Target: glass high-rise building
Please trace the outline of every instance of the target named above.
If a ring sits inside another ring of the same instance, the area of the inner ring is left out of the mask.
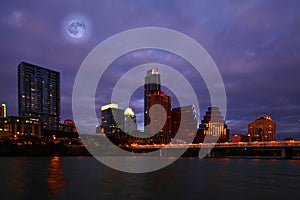
[[[124,118],[125,120],[124,114],[124,110],[118,108],[118,104],[107,104],[109,105],[102,106],[101,109],[101,119],[102,125],[101,123],[102,132],[106,134],[111,134],[122,133],[120,132],[124,130]]]
[[[157,68],[153,68],[153,69],[147,71],[147,76],[145,77],[144,94],[144,126],[146,127],[150,122],[149,110],[150,108],[150,93],[154,91],[159,91],[161,90],[160,79],[160,75]],[[145,132],[148,131],[150,130],[145,130]]]
[[[186,105],[188,106],[184,106],[172,109],[171,121],[172,121],[171,129],[172,137],[173,138],[177,135],[178,139],[186,142],[190,142],[194,141],[192,139],[196,136],[198,120],[196,112],[194,105]],[[180,133],[179,131],[178,133],[179,129],[180,127]]]
[[[60,120],[60,74],[59,72],[48,69],[32,64],[25,62],[21,62],[18,66],[18,110],[19,116],[28,117],[39,120],[44,128],[49,129],[55,129],[59,128]]]

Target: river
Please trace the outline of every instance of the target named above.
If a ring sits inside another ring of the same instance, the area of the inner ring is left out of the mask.
[[[256,159],[215,159],[181,158],[166,168],[154,172],[139,174],[131,174],[117,171],[102,164],[92,157],[0,157],[0,199],[83,199],[87,200],[94,199],[206,199],[290,199],[292,198],[299,199],[300,195],[300,160]]]

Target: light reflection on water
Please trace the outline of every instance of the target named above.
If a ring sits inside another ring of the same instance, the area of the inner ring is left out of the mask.
[[[64,181],[63,170],[61,166],[61,158],[59,157],[52,157],[50,160],[48,169],[49,171],[49,175],[46,181],[49,185],[50,192],[54,194],[60,194],[62,191],[63,186],[67,185],[65,179]]]
[[[299,190],[300,174],[300,160],[253,159],[227,159],[229,158],[216,159],[181,158],[173,164],[161,170],[155,172],[142,174],[130,174],[116,171],[101,164],[92,157],[38,157],[34,158],[20,157],[0,157],[0,200],[11,199],[154,199],[188,199],[225,199],[239,197],[244,197],[241,199],[252,199],[259,196],[263,196],[269,199],[275,199],[300,196]]]

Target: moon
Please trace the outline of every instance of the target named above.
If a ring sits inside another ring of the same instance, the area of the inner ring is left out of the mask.
[[[68,33],[72,38],[76,38],[77,39],[81,38],[85,35],[86,31],[86,27],[83,21],[73,19],[73,20],[70,21],[67,28],[68,28]]]

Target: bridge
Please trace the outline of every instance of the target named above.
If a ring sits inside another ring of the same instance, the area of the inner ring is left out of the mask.
[[[132,152],[137,153],[141,153],[145,155],[149,152],[155,151],[159,152],[159,156],[168,156],[177,155],[185,149],[187,149],[183,154],[183,156],[198,156],[200,151],[208,157],[231,157],[238,156],[259,157],[282,158],[300,158],[300,141],[289,140],[291,141],[282,141],[260,142],[242,142],[234,143],[230,142],[222,143],[210,143],[188,144],[145,144],[147,145],[136,144],[126,145],[125,149]]]

